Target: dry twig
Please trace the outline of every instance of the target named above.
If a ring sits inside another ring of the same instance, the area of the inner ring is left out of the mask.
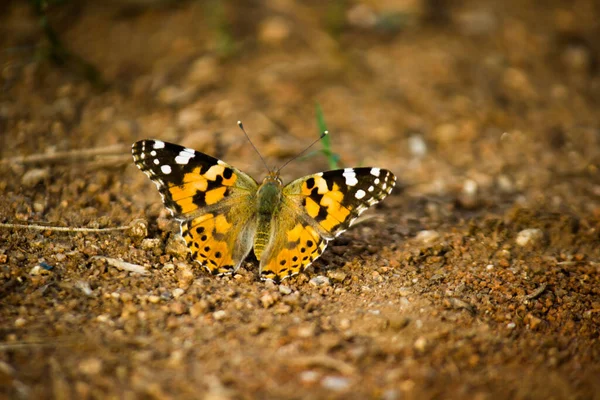
[[[76,160],[87,159],[102,155],[120,155],[125,153],[129,150],[127,146],[119,145],[112,145],[110,146],[87,149],[78,149],[53,153],[37,154],[9,158],[0,160],[0,164],[23,164],[46,163],[63,163]]]

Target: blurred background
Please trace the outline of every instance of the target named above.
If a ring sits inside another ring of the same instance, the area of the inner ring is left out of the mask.
[[[598,343],[599,321],[600,193],[600,3],[596,0],[330,0],[326,1],[110,0],[5,0],[0,3],[0,223],[46,223],[62,226],[109,227],[144,218],[150,227],[142,239],[131,236],[64,236],[28,231],[0,230],[0,340],[0,387],[10,397],[97,398],[127,394],[128,398],[242,398],[247,397],[282,398],[441,398],[450,393],[459,398],[597,398],[600,357]],[[266,170],[235,124],[240,119],[270,165],[280,165],[316,139],[324,126],[330,131],[329,158],[318,152],[285,167],[284,180],[339,166],[375,166],[392,170],[400,178],[397,190],[377,209],[375,219],[342,235],[308,273],[278,288],[255,280],[255,267],[245,267],[233,278],[211,279],[185,261],[186,253],[171,247],[173,227],[152,184],[133,166],[129,148],[136,139],[156,138],[189,146],[216,156],[260,179]],[[109,256],[153,268],[150,276],[138,277],[105,265],[94,257]],[[35,343],[15,351],[15,344]]]

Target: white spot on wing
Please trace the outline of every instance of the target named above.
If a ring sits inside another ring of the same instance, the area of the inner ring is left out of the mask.
[[[358,190],[355,194],[355,197],[358,199],[362,199],[366,194],[366,192],[362,190]]]
[[[175,156],[175,161],[177,164],[184,165],[188,164],[189,161],[191,157],[187,157],[183,156],[181,154],[176,157]]]
[[[155,165],[161,164],[160,163],[160,161],[158,159],[154,159],[153,161]]]
[[[153,150],[150,152],[151,156],[156,156],[157,154],[158,153],[154,150]]]
[[[355,186],[358,182],[357,178],[356,180],[356,175],[353,169],[351,168],[347,168],[345,169],[344,170],[343,175],[345,179],[345,183],[349,186]]]
[[[377,177],[381,176],[380,175],[380,169],[378,168],[372,168],[370,172],[373,175]]]
[[[154,141],[153,148],[156,149],[161,149],[165,147],[165,143],[157,140],[158,141]]]
[[[374,190],[374,186],[370,186],[368,189],[369,192],[372,192]]]
[[[167,175],[171,173],[171,167],[168,165],[162,165],[161,168],[162,173]]]

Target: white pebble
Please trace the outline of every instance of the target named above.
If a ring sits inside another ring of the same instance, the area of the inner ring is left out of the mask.
[[[348,389],[351,383],[349,378],[337,376],[328,376],[322,379],[321,384],[324,388],[335,391],[342,391]]]
[[[431,244],[435,242],[440,238],[440,234],[437,231],[433,230],[423,230],[419,232],[418,232],[416,236],[416,239],[420,241],[424,244],[427,245]]]
[[[330,286],[330,281],[329,277],[321,276],[320,275],[310,279],[309,284],[316,287],[325,286]]]
[[[523,247],[531,245],[534,245],[540,241],[544,236],[543,232],[539,229],[535,228],[527,229],[520,231],[517,235],[516,240],[516,244]]]
[[[413,156],[418,157],[422,157],[426,155],[427,151],[427,145],[422,136],[418,134],[416,134],[409,137],[408,142],[409,150]]]

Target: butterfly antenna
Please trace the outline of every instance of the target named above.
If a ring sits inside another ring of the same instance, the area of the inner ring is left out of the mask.
[[[290,159],[281,166],[278,170],[279,171],[280,171],[291,162],[297,159],[304,154],[314,145],[322,139],[327,135],[330,133],[326,130],[325,130],[318,139],[317,139],[311,143],[311,144],[298,154]]]
[[[243,132],[250,143],[256,152],[259,156],[266,168],[266,169],[270,171],[271,170],[268,166],[265,160],[260,153],[254,144],[245,130],[243,125],[241,121],[239,121],[237,122],[239,127]]]

